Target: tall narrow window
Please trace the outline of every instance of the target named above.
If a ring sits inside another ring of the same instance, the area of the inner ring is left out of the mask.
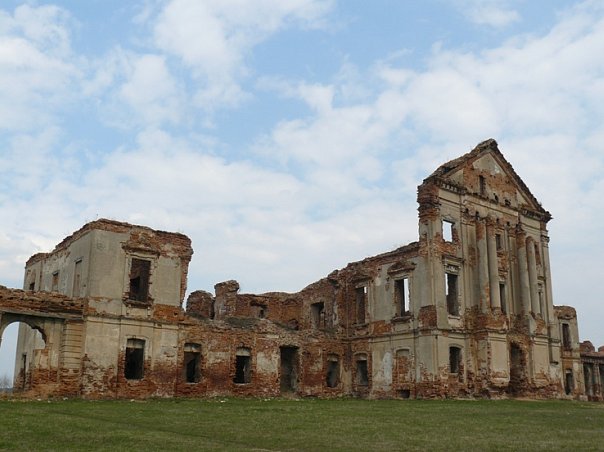
[[[362,356],[357,357],[356,364],[355,380],[356,384],[362,386],[366,386],[369,384],[367,360],[366,356],[362,355]]]
[[[51,291],[54,292],[58,292],[59,280],[59,271],[56,271],[52,273]]]
[[[147,302],[148,300],[149,277],[150,273],[150,261],[136,258],[132,258],[130,276],[129,299],[136,301]]]
[[[540,313],[544,319],[546,316],[545,306],[543,292],[543,287],[540,283],[538,289],[538,300]]]
[[[196,383],[200,381],[201,374],[200,370],[201,354],[201,345],[192,343],[186,343],[184,347],[184,367],[185,381],[188,383]]]
[[[499,291],[500,297],[501,309],[504,314],[507,314],[507,303],[505,285],[504,283],[499,283]]]
[[[406,278],[395,280],[395,301],[397,309],[397,315],[402,316],[406,314],[409,310],[409,304],[408,302],[409,298],[408,279]]]
[[[502,245],[502,236],[500,233],[496,233],[495,238],[496,243],[496,247],[497,251],[502,250],[503,246]]]
[[[313,329],[325,328],[325,321],[324,304],[325,303],[321,302],[311,304],[311,325]]]
[[[355,289],[356,311],[356,318],[357,324],[364,324],[366,320],[366,308],[367,290],[367,286],[362,286],[364,287],[359,287]]]
[[[443,236],[443,240],[447,242],[452,242],[453,240],[453,233],[455,224],[452,222],[448,220],[443,220],[442,223]]]
[[[326,379],[326,383],[327,387],[332,388],[336,388],[339,384],[340,374],[340,370],[339,359],[337,355],[330,355],[327,360]]]
[[[80,291],[81,289],[81,283],[82,263],[82,259],[80,259],[75,262],[74,273],[73,288],[73,292],[72,296],[75,297],[80,297],[81,295]]]
[[[571,336],[570,332],[570,328],[569,324],[566,323],[562,323],[563,348],[566,350],[571,350],[572,348]]]
[[[237,348],[236,355],[235,368],[234,383],[239,384],[246,384],[251,382],[251,349],[244,347]]]
[[[446,273],[446,293],[447,311],[449,315],[458,316],[459,314],[459,308],[458,285],[458,275],[454,273]]]
[[[481,196],[485,196],[486,194],[486,182],[484,176],[479,176],[479,192]]]
[[[567,369],[565,372],[565,394],[569,395],[574,389],[574,382],[573,373],[571,369]]]
[[[449,365],[450,373],[455,374],[459,373],[460,369],[461,361],[461,348],[453,346],[449,348]]]
[[[145,341],[140,339],[128,339],[126,349],[125,358],[124,375],[126,379],[135,380],[139,380],[143,378],[144,364],[144,355]]]

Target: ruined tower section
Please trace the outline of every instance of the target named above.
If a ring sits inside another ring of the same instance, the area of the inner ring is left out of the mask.
[[[561,392],[559,325],[553,307],[547,231],[546,226],[551,217],[540,205],[500,152],[494,139],[478,145],[473,151],[440,167],[422,183],[418,190],[420,247],[418,271],[423,289],[420,312],[420,340],[424,366],[435,382],[447,382],[449,395],[453,387],[493,395],[506,392],[511,394]]]
[[[173,394],[172,378],[165,378],[176,371],[176,354],[180,327],[179,323],[185,317],[181,305],[185,294],[188,265],[192,255],[190,239],[182,234],[165,232],[105,219],[101,219],[87,224],[57,245],[51,253],[37,254],[27,262],[25,274],[25,289],[60,294],[82,300],[84,323],[66,320],[63,324],[63,337],[70,339],[63,344],[57,359],[64,361],[63,367],[73,367],[74,378],[81,381],[80,393],[85,396],[108,396],[129,397]],[[27,336],[34,333],[22,326],[17,352],[19,356],[30,352],[26,349],[35,345],[35,341]]]

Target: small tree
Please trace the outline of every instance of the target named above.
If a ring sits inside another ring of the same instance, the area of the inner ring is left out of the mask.
[[[0,376],[0,390],[4,389],[8,389],[12,388],[13,384],[12,380],[5,374],[1,375]]]

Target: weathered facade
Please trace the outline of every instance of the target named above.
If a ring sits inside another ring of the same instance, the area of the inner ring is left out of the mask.
[[[344,396],[418,398],[471,396],[492,397],[520,396],[603,399],[604,354],[580,345],[574,308],[553,305],[547,224],[551,219],[500,152],[494,140],[488,140],[467,154],[438,168],[418,188],[419,240],[404,247],[350,264],[296,293],[240,294],[237,281],[217,283],[214,295],[204,291],[192,291],[183,310],[188,265],[193,253],[187,236],[109,220],[92,221],[59,244],[52,253],[33,255],[26,264],[24,290],[0,288],[0,334],[8,324],[18,320],[32,327],[21,326],[16,363],[15,387],[31,395],[71,395],[91,398],[114,397],[253,395]]]

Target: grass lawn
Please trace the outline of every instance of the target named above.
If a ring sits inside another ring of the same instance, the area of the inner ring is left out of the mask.
[[[478,401],[452,400],[442,401],[392,400],[372,401],[345,399],[341,400],[229,399],[203,400],[97,401],[70,400],[62,401],[0,401],[0,449],[37,450],[328,450],[596,450],[604,450],[604,404],[561,401]]]

